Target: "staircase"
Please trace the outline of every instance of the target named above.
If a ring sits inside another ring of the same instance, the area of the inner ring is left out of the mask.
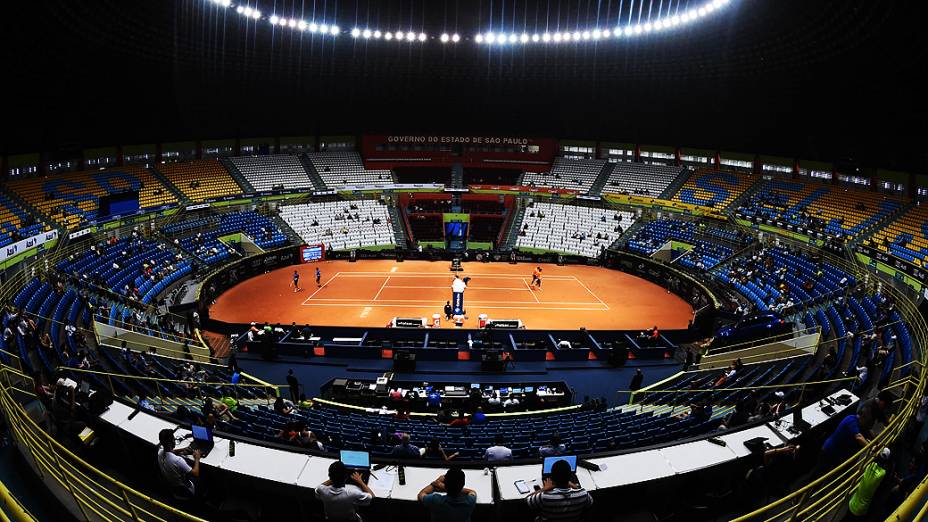
[[[860,234],[857,235],[853,240],[848,242],[848,246],[852,247],[873,236],[876,232],[885,227],[892,222],[903,215],[918,204],[917,200],[913,200],[901,206],[901,207],[894,212],[875,223]]]
[[[256,191],[243,175],[239,169],[227,158],[220,158],[219,161],[226,169],[232,177],[240,186],[245,194],[254,194]]]
[[[619,249],[620,243],[624,243],[627,239],[633,237],[637,232],[637,231],[643,227],[645,223],[645,219],[638,219],[629,227],[622,232],[609,247],[609,249]]]
[[[180,205],[185,205],[190,203],[190,200],[161,172],[153,165],[148,167],[147,166],[148,171],[166,187],[176,198]]]
[[[310,159],[307,154],[299,154],[299,160],[307,173],[313,184],[315,189],[321,191],[327,190],[327,186]]]
[[[514,248],[520,232],[526,211],[524,206],[520,204],[518,209],[513,212],[515,212],[500,244],[499,249],[503,251],[510,251]]]
[[[301,245],[305,242],[303,240],[278,213],[268,213],[267,215],[280,229],[289,240],[290,244],[297,245]]]
[[[395,205],[388,205],[388,211],[393,227],[395,242],[398,249],[405,249],[409,248],[409,239],[406,232],[404,219]]]
[[[599,174],[591,186],[588,192],[588,195],[595,196],[600,196],[604,187],[611,175],[615,167],[615,164],[606,162],[603,166]]]
[[[683,167],[677,176],[665,189],[658,197],[660,199],[669,200],[678,192],[693,173],[691,169],[687,167]]]
[[[39,221],[47,225],[52,228],[61,228],[61,225],[55,220],[48,215],[31,206],[15,192],[7,189],[4,185],[0,184],[0,193],[5,196],[17,206],[25,212],[29,213]]]
[[[759,191],[764,187],[767,181],[760,177],[755,183],[730,203],[727,209],[732,212],[741,207],[744,203],[748,201]]]
[[[459,163],[455,163],[452,167],[451,174],[452,188],[464,188],[463,171],[463,166]]]

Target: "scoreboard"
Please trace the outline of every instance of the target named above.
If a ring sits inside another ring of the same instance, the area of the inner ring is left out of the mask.
[[[301,247],[300,252],[300,258],[303,263],[309,263],[323,260],[325,256],[325,247],[321,244],[317,244],[315,245],[306,245]]]

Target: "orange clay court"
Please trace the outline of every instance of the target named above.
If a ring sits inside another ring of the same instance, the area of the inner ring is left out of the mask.
[[[209,309],[212,319],[233,323],[263,322],[288,324],[292,322],[325,326],[383,327],[395,317],[430,317],[436,313],[441,314],[444,304],[451,299],[451,283],[454,276],[447,261],[421,261],[364,260],[353,263],[346,261],[326,261],[281,268],[240,283],[223,293]],[[648,281],[615,270],[589,266],[542,265],[542,290],[531,289],[532,273],[536,265],[465,262],[459,276],[471,278],[463,298],[467,315],[465,328],[476,328],[478,314],[487,314],[490,319],[521,319],[527,329],[576,329],[580,328],[610,330],[640,329],[656,325],[663,329],[683,329],[692,317],[692,307],[683,299]],[[294,292],[291,283],[294,269],[299,272],[301,292]],[[322,271],[322,288],[315,286],[315,267]],[[453,327],[443,316],[442,327]]]

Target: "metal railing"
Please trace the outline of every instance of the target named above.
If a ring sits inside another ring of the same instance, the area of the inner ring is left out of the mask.
[[[0,520],[7,522],[11,521],[18,522],[36,522],[35,518],[18,500],[9,490],[6,485],[0,482]]]
[[[41,428],[16,398],[33,395],[24,389],[32,389],[32,379],[8,366],[0,365],[0,409],[15,444],[38,476],[74,516],[82,520],[133,521],[149,520],[166,522],[172,520],[205,521],[136,490],[117,480],[83,460]]]

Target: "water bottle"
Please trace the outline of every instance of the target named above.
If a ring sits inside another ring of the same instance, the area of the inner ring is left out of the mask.
[[[234,458],[235,454],[235,441],[230,439],[229,444],[229,456]]]

